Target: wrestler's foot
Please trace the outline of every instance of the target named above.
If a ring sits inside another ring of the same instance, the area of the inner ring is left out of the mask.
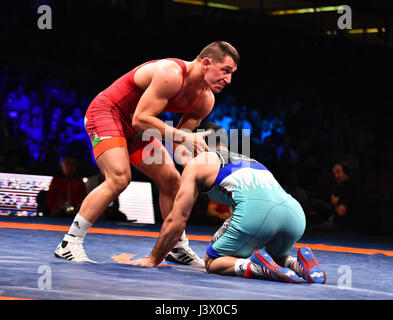
[[[301,247],[303,248],[299,248],[297,255],[297,260],[303,269],[303,273],[302,277],[307,281],[311,283],[315,283],[324,284],[326,281],[326,275],[316,260],[314,254],[310,249],[306,247]]]
[[[262,268],[263,274],[267,279],[277,281],[287,282],[291,283],[298,284],[303,282],[301,278],[293,271],[288,268],[281,267],[275,263],[273,259],[265,250],[259,249],[260,250],[255,250],[251,257],[251,261]]]
[[[76,262],[84,262],[97,263],[94,261],[90,260],[87,256],[83,247],[83,239],[78,237],[71,236],[66,234],[62,242],[56,248],[54,253],[55,257]]]
[[[172,249],[167,255],[165,259],[169,261],[185,265],[195,266],[200,267],[204,267],[205,265],[203,260],[199,258],[195,252],[190,248],[188,244],[188,240],[184,241],[182,241],[181,245],[177,247]]]

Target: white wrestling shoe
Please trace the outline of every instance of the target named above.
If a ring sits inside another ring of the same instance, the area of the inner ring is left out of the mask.
[[[188,239],[187,239],[180,242],[180,246],[177,247],[172,249],[167,255],[165,259],[165,260],[185,265],[187,265],[199,267],[205,267],[205,265],[204,261],[200,258],[198,256],[189,246],[188,243]]]
[[[83,239],[79,237],[76,237],[66,234],[63,240],[57,247],[54,253],[55,257],[76,262],[84,262],[97,263],[94,261],[90,260],[87,256],[83,247]]]

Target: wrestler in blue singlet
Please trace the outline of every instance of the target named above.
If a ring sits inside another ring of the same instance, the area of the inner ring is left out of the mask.
[[[207,192],[210,199],[217,202],[229,205],[232,209],[233,213],[231,217],[225,221],[221,228],[215,234],[207,249],[207,255],[212,259],[224,256],[232,256],[242,258],[247,258],[257,249],[264,249],[275,259],[280,259],[289,255],[294,245],[304,233],[305,227],[305,215],[299,203],[281,187],[272,174],[265,166],[255,160],[245,156],[217,148],[208,150],[215,153],[221,158],[221,167],[214,184]]]

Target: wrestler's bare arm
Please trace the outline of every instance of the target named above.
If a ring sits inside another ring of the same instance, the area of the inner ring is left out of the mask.
[[[157,130],[163,139],[167,137],[176,137],[181,142],[190,150],[199,152],[209,149],[203,139],[204,134],[197,135],[174,128],[166,124],[156,117],[165,109],[169,99],[176,95],[180,89],[182,84],[182,75],[181,70],[176,64],[166,64],[157,68],[152,77],[151,83],[146,89],[139,101],[133,116],[132,125],[137,131],[142,132],[149,129]]]
[[[195,107],[195,112],[191,113],[187,113],[183,115],[179,122],[177,126],[178,129],[192,131],[199,126],[203,119],[207,117],[213,108],[215,100],[213,93],[209,89],[204,95],[198,102]],[[178,164],[184,166],[194,157],[200,152],[205,150],[197,149],[192,150],[191,146],[190,146],[183,142],[181,137],[175,136],[173,143],[174,156]],[[199,134],[195,134],[195,138],[197,138]],[[202,136],[204,135],[202,132]]]
[[[207,90],[202,97],[195,106],[194,112],[184,114],[178,123],[177,128],[182,129],[187,129],[191,131],[198,127],[202,120],[208,116],[212,110],[214,106],[215,100],[213,93],[209,90]]]
[[[175,245],[186,227],[186,224],[199,193],[212,185],[218,172],[220,165],[220,161],[217,155],[212,152],[204,152],[193,159],[185,168],[182,174],[180,187],[175,199],[172,210],[165,220],[162,226],[159,237],[151,253],[148,257],[132,261],[130,262],[135,265],[148,266],[157,266],[164,259],[166,255]]]
[[[196,176],[197,172],[196,167],[191,165],[185,168],[182,175],[180,188],[175,199],[173,209],[164,221],[160,233],[160,235],[151,253],[148,257],[132,261],[131,264],[143,266],[157,266],[164,259],[166,255],[175,245],[178,241],[186,227],[186,224],[190,214],[198,195]]]
[[[175,134],[177,130],[167,125],[156,116],[162,113],[167,104],[169,99],[176,95],[180,89],[182,84],[182,76],[180,67],[173,64],[166,64],[157,68],[153,75],[150,83],[142,95],[135,110],[133,117],[132,124],[133,127],[140,132],[150,129],[155,129],[159,131],[162,137],[164,137],[166,132]]]

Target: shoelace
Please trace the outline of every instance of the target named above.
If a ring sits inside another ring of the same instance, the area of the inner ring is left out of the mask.
[[[273,274],[270,270],[262,266],[260,266],[254,263],[250,262],[247,266],[247,270],[246,275],[248,272],[248,277],[254,278],[255,277],[259,279],[266,280],[279,280],[279,278]]]
[[[295,261],[291,264],[290,269],[291,269],[296,272],[299,276],[302,276],[304,274],[304,270],[303,268],[298,261]]]
[[[274,277],[270,270],[266,268],[261,266],[257,266],[259,272],[258,272],[262,277],[265,280],[276,280],[276,277]]]

